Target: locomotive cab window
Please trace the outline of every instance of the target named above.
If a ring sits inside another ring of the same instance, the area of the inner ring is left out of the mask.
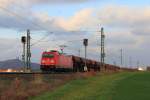
[[[48,58],[53,58],[55,56],[52,54],[43,54],[43,57]]]

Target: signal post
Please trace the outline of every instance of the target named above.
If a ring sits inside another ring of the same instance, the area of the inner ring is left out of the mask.
[[[84,39],[83,42],[84,47],[85,45],[85,62],[84,71],[87,71],[88,70],[87,67],[86,59],[87,55],[87,49],[88,43],[88,39]]]

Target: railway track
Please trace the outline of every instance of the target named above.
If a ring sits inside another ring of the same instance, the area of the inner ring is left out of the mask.
[[[9,74],[7,75],[12,74],[21,75],[22,74],[26,75],[39,74],[73,74],[73,72],[0,72],[0,75],[5,74]]]
[[[46,79],[51,80],[63,80],[65,78],[69,78],[67,77],[72,78],[76,76],[74,73],[68,72],[69,73],[59,72],[59,73],[57,72],[53,73],[55,72],[48,73],[44,72],[46,73],[38,72],[32,72],[28,73],[18,72],[1,72],[0,75],[0,80],[13,80],[17,78],[17,79],[21,79],[30,81],[39,79],[40,78],[42,80],[48,80]]]

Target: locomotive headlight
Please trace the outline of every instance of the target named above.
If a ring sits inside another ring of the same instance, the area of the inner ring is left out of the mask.
[[[42,60],[42,63],[45,63],[45,60]]]
[[[54,63],[54,60],[51,60],[51,63]]]

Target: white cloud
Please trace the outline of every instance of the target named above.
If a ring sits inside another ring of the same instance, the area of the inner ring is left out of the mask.
[[[136,8],[125,6],[121,6],[115,5],[117,6],[112,5],[114,6],[107,6],[100,10],[98,14],[99,19],[101,19],[101,22],[108,25],[113,25],[111,26],[115,25],[117,26],[121,25],[119,26],[134,27],[136,24],[136,26],[140,26],[147,25],[150,21],[149,19],[150,15],[150,9],[149,7],[139,8],[138,7]]]
[[[16,6],[23,7],[32,7],[36,5],[46,4],[47,5],[58,4],[62,4],[60,5],[65,4],[70,4],[83,3],[91,1],[93,2],[93,0],[4,0],[0,0],[0,6],[2,7],[6,7],[6,8],[10,7],[11,8]],[[94,0],[95,1],[97,0]]]
[[[89,26],[88,25],[90,21],[89,18],[93,18],[92,17],[93,10],[91,9],[84,9],[78,12],[73,16],[67,19],[62,18],[58,18],[56,22],[58,26],[59,26],[66,30],[78,30],[83,27],[85,26]]]
[[[0,60],[3,60],[13,58],[13,59],[19,57],[20,57],[21,53],[21,47],[22,47],[20,43],[21,42],[17,42],[21,40],[16,39],[1,38],[0,39],[0,46],[1,44],[0,51],[1,51],[0,56],[1,54]]]
[[[130,51],[136,51],[141,50],[141,45],[143,45],[149,42],[150,42],[146,37],[149,37],[150,33],[150,7],[138,8],[134,8],[126,6],[115,6],[110,5],[112,6],[105,6],[105,7],[98,10],[96,9],[88,8],[82,9],[74,14],[74,15],[68,18],[62,17],[64,16],[57,17],[53,17],[49,16],[47,12],[33,12],[30,8],[29,11],[21,12],[17,12],[17,14],[19,14],[28,20],[22,23],[24,24],[20,24],[20,21],[19,21],[17,16],[13,16],[13,15],[9,16],[3,12],[0,17],[0,25],[1,27],[18,29],[19,30],[26,29],[30,27],[31,30],[35,30],[39,29],[39,26],[34,27],[36,26],[31,23],[33,23],[39,25],[47,29],[49,31],[56,30],[61,31],[57,33],[56,40],[59,40],[63,42],[70,40],[79,38],[79,35],[83,34],[82,37],[83,39],[87,36],[81,32],[77,33],[67,32],[70,30],[82,30],[80,29],[90,30],[91,26],[95,25],[95,26],[100,24],[105,27],[106,41],[106,47],[107,47],[106,51],[112,50],[111,51],[111,55],[114,56],[116,51],[117,51],[121,48],[123,48]],[[97,43],[96,42],[101,38],[94,38],[98,36],[89,36],[90,40],[93,42],[89,45],[89,51],[98,53]],[[42,44],[36,48],[41,48],[42,45],[44,49],[49,48],[49,44],[54,42],[51,42],[46,44]],[[78,48],[80,44],[81,47],[81,42],[77,43],[78,42],[75,42],[74,47]],[[145,53],[146,57],[145,59],[148,59],[148,56],[146,54],[149,50],[143,50]],[[9,2],[5,2],[4,6],[9,6]],[[38,3],[39,5],[42,1],[41,0],[37,1],[31,1],[34,2],[40,2]],[[30,13],[32,17],[27,17],[28,13]],[[137,52],[132,56],[135,56],[139,54],[139,52]],[[71,45],[70,44],[66,42],[67,45]],[[99,30],[97,27],[96,31]],[[28,6],[29,5],[27,1],[26,0]],[[46,2],[48,1],[44,1],[42,2]],[[131,54],[133,53],[128,52]]]
[[[57,3],[57,4],[64,3],[80,3],[92,1],[94,0],[32,0],[33,3],[40,3],[38,4],[43,3],[47,4],[46,3],[52,4]],[[26,0],[29,2],[31,0]]]

